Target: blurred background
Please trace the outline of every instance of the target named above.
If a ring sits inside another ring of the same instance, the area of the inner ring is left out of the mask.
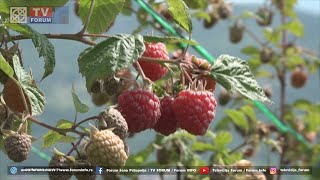
[[[54,126],[59,119],[73,120],[75,112],[72,100],[71,89],[73,84],[81,100],[90,106],[90,112],[84,115],[80,115],[79,119],[94,115],[103,110],[103,107],[96,107],[91,103],[91,98],[86,89],[85,82],[78,70],[77,59],[81,51],[89,46],[74,41],[50,39],[56,50],[56,66],[54,74],[49,77],[39,84],[40,88],[44,91],[46,95],[47,105],[43,114],[38,119],[49,124]],[[249,57],[241,53],[242,48],[249,45],[256,44],[254,40],[249,37],[245,34],[243,40],[237,44],[230,43],[228,31],[226,31],[230,25],[230,21],[220,21],[214,28],[208,29],[204,29],[202,21],[193,18],[193,38],[209,51],[213,56],[217,57],[222,54],[228,54],[245,59]],[[295,7],[298,16],[304,27],[304,36],[297,40],[299,44],[312,50],[319,53],[320,49],[320,37],[319,33],[320,23],[320,1],[316,0],[299,0]],[[79,31],[82,27],[82,21],[74,14],[73,5],[74,1],[71,0],[65,5],[69,7],[69,24],[32,24],[31,26],[39,32],[44,33],[74,33]],[[287,101],[292,102],[296,100],[296,97],[303,98],[315,103],[320,101],[319,84],[319,72],[310,75],[305,87],[300,91],[288,86]],[[24,67],[32,69],[34,78],[39,82],[43,73],[43,61],[39,60],[37,52],[30,40],[23,40],[18,42],[22,48],[22,57],[24,61]],[[0,152],[0,179],[21,179],[21,177],[11,176],[7,176],[7,166],[15,165],[36,166],[47,166],[48,162],[32,152],[29,159],[21,163],[14,163],[7,158],[7,156]],[[119,15],[114,24],[106,34],[131,33],[138,28],[139,23],[134,16],[129,16]],[[147,130],[128,139],[130,149],[130,153],[134,154],[148,145],[150,141],[154,139],[155,132]],[[254,10],[258,7],[262,6],[265,1],[261,0],[229,0],[233,3],[234,14],[240,14],[247,10]],[[248,158],[256,165],[277,164],[279,160],[277,153],[271,154],[268,159],[263,145],[252,159]],[[278,81],[271,81],[265,78],[260,78],[259,83],[272,87],[274,94],[271,99],[276,103],[269,107],[276,112],[279,112],[279,85]],[[34,125],[32,129],[34,138],[39,139],[47,132],[47,129]],[[218,106],[215,121],[213,121],[210,128],[214,128],[223,115],[223,110],[225,107]],[[259,28],[254,21],[248,21],[246,24],[252,32],[260,32]],[[41,149],[41,139],[32,144],[46,154],[51,154],[52,147],[48,149]],[[241,139],[232,129],[234,134],[232,143],[229,146],[234,148]],[[55,146],[62,151],[67,151],[70,146],[65,144],[60,143]],[[283,180],[306,179],[306,177],[300,176],[289,176],[282,178]],[[154,30],[151,28],[147,28],[140,33],[144,35],[149,34]],[[46,179],[47,177],[36,176],[28,177],[22,177],[25,179]],[[258,113],[259,119],[269,123],[263,115]],[[280,24],[278,14],[274,19],[274,24]],[[157,179],[157,177],[141,177],[141,179]],[[137,10],[138,6],[133,0],[133,8]],[[198,55],[194,50],[190,49],[189,53]],[[214,94],[219,95],[220,86]],[[258,36],[262,37],[262,33],[257,33]],[[151,158],[155,159],[155,154]],[[155,33],[160,35],[156,30]]]

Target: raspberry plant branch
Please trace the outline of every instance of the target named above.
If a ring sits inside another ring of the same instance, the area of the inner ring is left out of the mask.
[[[75,129],[82,124],[88,121],[92,120],[96,120],[100,119],[100,116],[92,116],[94,117],[90,117],[83,120],[79,122],[72,126],[72,129]]]
[[[262,46],[265,46],[269,43],[267,42],[263,42],[259,39],[257,35],[249,29],[248,28],[247,26],[245,29],[244,27],[245,32],[247,32],[247,33],[251,38],[252,36],[252,40],[253,38],[258,44]]]
[[[96,44],[97,43],[86,38],[84,38],[82,37],[87,35],[86,34],[80,35],[82,36],[75,34],[42,34],[48,38],[53,39],[58,39],[71,40],[81,42],[85,44],[92,45],[90,46],[95,46]],[[31,37],[30,36],[22,35],[14,35],[9,37],[6,41],[13,40],[18,40],[31,39]],[[94,34],[96,35],[90,34],[91,37],[97,37],[102,36],[99,34]]]
[[[30,117],[27,119],[41,126],[54,131],[62,135],[67,136],[65,135],[69,132],[72,132],[77,134],[81,136],[88,136],[88,133],[85,133],[77,130],[73,128],[69,128],[65,129],[57,128],[49,125],[45,123],[43,123],[33,117]]]
[[[88,25],[89,25],[93,10],[94,2],[94,0],[92,0],[91,3],[89,11],[89,13],[85,22],[84,26],[81,31],[77,33],[77,35],[81,35],[84,34],[87,29]]]
[[[286,97],[286,80],[285,76],[286,72],[285,64],[285,60],[284,58],[280,58],[280,65],[281,63],[280,71],[278,71],[278,76],[280,83],[280,104],[281,110],[280,119],[283,123],[286,111],[286,107],[285,103]],[[282,40],[281,44],[282,50],[282,56],[286,56],[286,52],[287,48],[286,49],[288,42],[288,36],[287,29],[283,29],[282,32]],[[280,10],[281,20],[281,24],[284,25],[286,24],[287,18],[285,12],[285,0],[280,0]],[[279,166],[284,165],[284,160],[287,149],[285,146],[282,146],[282,152],[280,153],[280,157]],[[278,175],[276,180],[280,180],[282,176]],[[285,135],[282,136],[286,139],[287,139],[287,136]]]
[[[70,156],[73,151],[77,149],[77,148],[80,144],[82,140],[84,137],[85,136],[80,135],[80,137],[76,144],[75,145],[72,141],[71,145],[72,143],[72,147],[66,155],[69,156]]]

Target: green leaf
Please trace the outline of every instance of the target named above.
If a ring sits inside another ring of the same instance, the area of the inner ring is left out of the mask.
[[[60,138],[57,142],[64,143],[70,143],[75,141],[76,139],[77,141],[77,138],[73,136],[67,135],[68,136],[64,136]]]
[[[304,34],[304,27],[302,23],[297,19],[294,19],[294,20],[282,26],[281,29],[286,29],[293,34],[299,37],[302,37]]]
[[[63,129],[67,129],[72,128],[73,124],[72,122],[68,121],[63,121],[63,123],[60,119],[59,124],[57,124],[57,128]]]
[[[74,137],[69,135],[65,136],[61,135],[58,133],[54,131],[50,131],[44,135],[43,138],[42,148],[47,148],[57,143],[57,142],[68,143],[75,141],[77,139]],[[62,129],[68,129],[72,127],[73,125],[74,124],[70,121],[62,119],[63,120],[59,120],[56,127]]]
[[[197,45],[199,44],[195,41],[177,37],[166,37],[150,36],[143,36],[144,40],[147,42],[155,43],[159,42],[168,43],[183,43],[193,45]]]
[[[189,12],[189,10],[186,4],[181,0],[167,0],[168,5],[169,7],[168,9],[172,16],[175,21],[183,28],[189,33],[193,32],[192,31],[192,21],[191,16]]]
[[[13,30],[26,36],[31,38],[33,43],[33,44],[38,51],[39,55],[39,57],[43,57],[44,61],[44,67],[45,71],[43,75],[41,80],[42,80],[51,74],[52,74],[56,63],[55,62],[55,51],[53,46],[46,36],[36,31],[29,26],[24,24],[15,24],[7,23],[6,26]]]
[[[228,90],[233,89],[237,90],[241,94],[250,99],[259,101],[264,102],[268,102],[273,103],[265,95],[263,90],[257,82],[252,74],[248,65],[246,61],[242,60],[239,58],[227,55],[221,55],[215,62],[211,70],[211,76],[215,79]]]
[[[259,52],[260,52],[258,48],[254,46],[248,46],[244,48],[241,50],[242,53],[248,55],[252,55],[259,54]]]
[[[248,127],[248,123],[245,116],[243,112],[235,110],[234,110],[229,109],[224,111],[226,115],[228,115],[232,120],[235,124],[246,131],[248,131],[249,125]]]
[[[62,126],[63,127],[72,127],[73,126],[73,122],[70,121],[65,119],[62,119],[58,121],[56,127],[60,127],[58,126],[62,127],[59,125],[63,125]],[[68,125],[66,124],[70,124],[71,125]],[[61,124],[65,124],[66,125],[64,125]]]
[[[31,32],[29,27],[27,25],[21,24],[6,23],[5,26],[8,27],[14,31],[15,31],[22,34],[30,37],[32,36],[32,32]]]
[[[212,144],[201,142],[196,142],[191,146],[191,150],[194,151],[204,152],[209,151],[214,151],[215,149],[215,148]]]
[[[312,105],[310,101],[303,99],[299,99],[297,100],[293,103],[293,105],[294,107],[301,110],[305,111],[309,111],[309,110]]]
[[[9,6],[21,6],[19,7],[25,6],[29,7],[30,6],[49,6],[51,7],[56,6],[63,6],[69,1],[67,0],[57,0],[51,1],[35,0],[29,0],[25,1],[17,0],[5,0],[5,1],[8,5]]]
[[[52,74],[55,66],[55,51],[54,47],[50,42],[47,37],[30,28],[30,29],[32,32],[32,41],[34,45],[38,51],[39,55],[39,57],[43,57],[45,62],[45,71],[43,75],[41,80],[42,80],[51,74]]]
[[[265,28],[263,31],[263,32],[265,39],[273,43],[273,44],[277,44],[279,41],[281,37],[281,32],[280,30],[276,30],[271,28]]]
[[[98,33],[96,34],[104,33],[110,26],[114,21],[116,17],[121,11],[125,2],[125,0],[95,0],[94,3],[92,14],[87,30],[90,33]],[[80,0],[79,5],[79,14],[83,24],[86,22],[89,12],[92,0]]]
[[[20,83],[22,88],[26,94],[30,101],[31,106],[31,110],[32,116],[36,116],[41,114],[43,112],[45,104],[45,99],[44,94],[36,85],[33,81],[33,80],[30,74],[27,73],[23,68],[20,63],[19,57],[16,55],[14,55],[13,60],[13,64],[14,70],[18,80]]]
[[[140,57],[141,57],[145,50],[143,39],[142,35],[135,35],[119,34],[121,35],[116,35],[96,45],[94,48],[86,50],[78,59],[79,69],[80,73],[86,78],[87,88],[89,89],[94,81],[99,78],[102,78],[109,75],[113,74],[119,70],[127,67],[130,65]]]
[[[53,145],[60,140],[62,135],[61,135],[58,133],[54,131],[50,131],[44,135],[42,139],[43,139],[42,146],[42,148],[47,148]]]
[[[211,17],[210,16],[207,12],[203,11],[198,11],[194,13],[193,12],[192,17],[195,17],[199,20],[203,19],[210,22],[211,21]]]
[[[81,113],[85,113],[89,111],[89,107],[85,104],[82,103],[79,98],[75,92],[75,90],[73,86],[71,91],[74,105],[77,112]]]
[[[7,75],[12,78],[13,78],[14,72],[12,68],[9,64],[4,58],[0,52],[0,69]]]
[[[55,52],[54,47],[51,43],[46,36],[36,31],[29,26],[24,24],[18,24],[20,25],[14,24],[8,24],[8,28],[9,27],[13,30],[31,38],[33,43],[39,54],[39,57],[43,57],[45,64],[44,69],[45,67],[45,71],[42,77],[42,80],[51,74],[52,74],[55,66]]]
[[[219,149],[221,151],[225,149],[227,144],[231,142],[232,140],[232,136],[229,132],[223,131],[222,131],[218,133],[214,141],[214,143],[217,149]]]
[[[240,108],[242,112],[246,115],[252,120],[256,120],[256,115],[254,110],[251,106],[247,105],[246,105],[244,106],[243,106]]]

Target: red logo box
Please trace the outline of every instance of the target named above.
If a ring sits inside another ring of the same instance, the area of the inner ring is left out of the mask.
[[[199,173],[202,174],[209,174],[210,171],[209,167],[203,166],[204,167],[200,167]]]
[[[30,17],[52,17],[52,7],[30,7],[29,11],[30,13]]]

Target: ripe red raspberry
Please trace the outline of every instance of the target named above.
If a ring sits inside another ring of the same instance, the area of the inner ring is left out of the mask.
[[[184,129],[192,134],[197,135],[204,135],[208,129],[209,125],[214,118],[216,109],[217,103],[212,92],[207,91],[203,91],[183,90],[177,96],[173,103],[173,109],[180,128]]]
[[[160,101],[156,95],[149,91],[140,89],[132,90],[123,92],[118,98],[118,104],[119,110],[127,122],[128,126],[129,132],[134,133],[139,132],[145,130],[149,128],[153,128],[156,123],[160,117],[161,113],[160,112]]]
[[[160,118],[154,127],[154,130],[162,134],[167,136],[175,132],[177,128],[177,121],[176,119],[173,111],[172,106],[174,100],[172,97],[168,96],[166,96],[160,101],[161,107],[161,114]]]
[[[165,76],[168,71],[165,67],[158,63],[154,62],[147,62],[140,60],[138,60],[139,63],[144,73],[150,80],[155,81],[162,78],[164,76]],[[162,59],[170,59],[166,50],[166,46],[162,43],[154,43],[156,44],[149,43],[145,43],[146,49],[143,55],[145,57],[155,58]]]

